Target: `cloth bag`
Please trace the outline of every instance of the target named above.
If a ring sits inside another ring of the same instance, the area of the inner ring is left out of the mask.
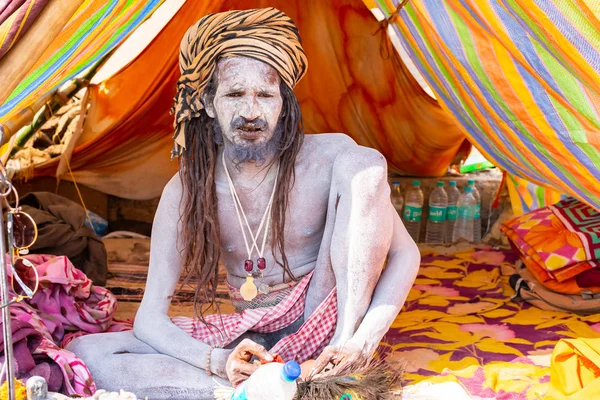
[[[582,315],[587,315],[600,312],[600,294],[584,290],[579,294],[575,294],[571,295],[555,292],[547,288],[539,282],[529,269],[524,266],[522,262],[518,262],[516,266],[518,274],[512,275],[509,281],[516,293],[512,300],[519,301],[525,301],[541,309],[554,311],[569,312]]]

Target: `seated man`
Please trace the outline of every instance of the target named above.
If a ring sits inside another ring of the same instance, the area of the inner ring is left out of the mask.
[[[250,356],[269,360],[272,356],[265,349],[299,361],[316,358],[314,373],[331,363],[339,368],[363,355],[371,356],[403,305],[418,270],[420,255],[390,202],[385,158],[377,151],[360,146],[343,134],[304,135],[301,112],[292,89],[305,73],[307,62],[296,26],[286,15],[274,8],[211,14],[190,28],[182,41],[180,59],[181,76],[174,108],[176,127],[174,154],[180,156],[180,171],[164,188],[153,226],[150,265],[145,295],[135,319],[133,332],[109,333],[80,337],[69,346],[88,366],[99,388],[113,390],[124,389],[152,399],[211,399],[215,382],[238,385],[257,368]],[[199,319],[168,318],[169,304],[181,273],[187,273],[197,286],[196,298]],[[226,267],[231,299],[238,312],[232,315],[205,315],[203,306],[214,303],[219,260]]]

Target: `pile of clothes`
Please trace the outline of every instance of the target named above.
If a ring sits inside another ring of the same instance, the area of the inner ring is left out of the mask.
[[[106,289],[97,285],[104,285],[107,279],[108,263],[106,250],[102,241],[86,224],[87,214],[82,206],[66,198],[50,192],[32,192],[20,199],[21,210],[31,216],[37,225],[37,237],[33,245],[27,248],[29,255],[24,257],[36,268],[39,279],[39,287],[33,298],[14,303],[10,307],[16,377],[25,380],[33,375],[44,377],[50,391],[89,396],[96,392],[96,388],[84,363],[72,353],[64,349],[69,340],[79,335],[109,331],[117,331],[131,328],[131,324],[115,322],[113,316],[116,309],[116,297]],[[4,363],[5,354],[3,341],[0,337],[0,362]],[[9,284],[9,299],[17,298]],[[12,271],[8,269],[8,277],[12,280]]]
[[[526,301],[546,310],[567,311],[577,314],[598,314],[600,308],[600,212],[574,198],[568,198],[556,204],[538,209],[505,222],[502,228],[509,239],[513,248],[519,253],[522,263],[515,276],[511,277],[511,283],[516,292],[515,299]],[[577,337],[572,339],[562,339],[556,345],[552,354],[550,386],[545,399],[585,399],[600,398],[600,338]]]
[[[520,255],[523,264],[513,282],[518,295],[523,299],[533,303],[540,308],[587,314],[600,312],[600,244],[600,212],[572,197],[553,205],[537,209],[505,222],[502,227],[512,246]]]
[[[77,269],[66,256],[38,255],[33,254],[26,257],[37,269],[40,279],[40,286],[32,299],[10,305],[16,369],[16,377],[24,380],[31,376],[36,375],[44,377],[48,383],[48,391],[91,396],[96,392],[95,384],[85,364],[72,353],[63,348],[74,338],[84,334],[121,331],[131,329],[131,323],[112,320],[118,304],[115,296],[105,288],[93,285],[83,272]],[[4,359],[4,350],[2,346],[0,360]],[[15,297],[9,285],[10,298]],[[8,271],[10,279],[12,271]]]

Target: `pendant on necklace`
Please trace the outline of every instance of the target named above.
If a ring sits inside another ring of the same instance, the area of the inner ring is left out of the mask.
[[[252,260],[249,259],[244,262],[244,268],[247,274],[246,282],[242,285],[240,289],[240,293],[245,301],[251,301],[257,296],[258,292],[257,286],[254,282],[254,277],[252,276],[252,272],[254,268]]]
[[[266,262],[265,258],[261,257],[257,259],[257,265],[259,269],[259,274],[260,278],[259,282],[257,286],[258,287],[258,291],[263,294],[268,294],[270,291],[270,286],[265,283],[264,278],[263,271],[266,267]]]
[[[266,267],[266,261],[264,257],[261,257],[257,259],[257,265],[260,271],[264,270]]]
[[[255,285],[254,280],[254,276],[253,278],[251,274],[247,274],[246,282],[242,285],[240,289],[240,293],[242,297],[245,301],[252,301],[258,294],[257,286]]]
[[[262,294],[268,294],[270,291],[270,286],[264,282],[264,279],[261,272],[260,280],[258,284],[258,291]]]

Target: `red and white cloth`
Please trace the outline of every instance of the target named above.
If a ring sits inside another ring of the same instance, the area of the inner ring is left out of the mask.
[[[186,317],[175,317],[171,320],[179,327],[193,337],[215,347],[224,347],[248,331],[267,333],[275,332],[290,325],[298,319],[304,312],[306,293],[312,274],[311,272],[300,281],[287,297],[275,306],[244,310],[240,313],[221,315],[217,314],[205,316],[206,324],[199,320]],[[337,297],[335,287],[308,319],[303,324],[297,332],[281,339],[270,351],[281,355],[284,360],[295,360],[300,363],[318,356],[331,339],[335,331],[337,320]]]

